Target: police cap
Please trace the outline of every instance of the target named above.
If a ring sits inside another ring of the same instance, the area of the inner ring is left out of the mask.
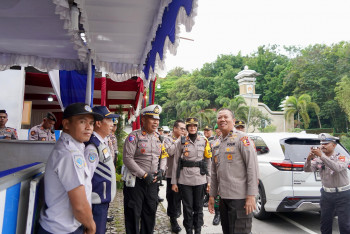
[[[162,111],[162,109],[160,105],[154,104],[155,105],[150,105],[144,108],[140,111],[140,114],[145,116],[149,116],[155,119],[160,119],[159,115]]]
[[[209,131],[213,129],[209,126],[205,126],[204,130],[208,130]]]
[[[188,125],[193,124],[195,125],[198,125],[198,119],[196,118],[190,117],[192,118],[187,118],[185,122],[187,126]]]
[[[159,126],[158,131],[163,131],[163,129],[164,128],[160,127]]]
[[[46,116],[47,119],[57,122],[57,120],[55,116],[52,112],[48,112]]]
[[[331,142],[337,143],[335,142],[340,139],[338,138],[333,136],[327,133],[322,133],[318,135],[318,137],[320,140],[320,144],[327,144]]]
[[[101,121],[103,118],[103,116],[97,113],[93,112],[90,106],[84,103],[73,103],[66,107],[63,114],[63,119],[66,119],[73,116],[80,115],[90,114],[94,116],[95,121]]]
[[[103,118],[108,118],[112,119],[114,118],[118,118],[119,116],[118,114],[114,114],[111,112],[110,111],[106,106],[96,106],[92,108],[93,111],[103,116]]]
[[[6,111],[7,110],[2,109],[4,110],[0,110],[0,113],[4,113],[7,114]]]
[[[237,120],[239,121],[235,121],[235,127],[241,126],[245,127],[245,122],[242,120]]]

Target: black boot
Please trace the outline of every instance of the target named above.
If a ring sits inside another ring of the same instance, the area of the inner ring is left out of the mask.
[[[195,234],[201,234],[201,228],[196,228],[195,230]]]
[[[159,197],[159,194],[158,197],[158,202],[163,202],[165,200],[163,198]]]
[[[176,218],[170,218],[171,227],[171,231],[175,233],[178,233],[182,230],[178,223]]]
[[[215,215],[213,221],[213,225],[219,225],[220,221],[221,221],[220,212],[218,207],[215,207]]]

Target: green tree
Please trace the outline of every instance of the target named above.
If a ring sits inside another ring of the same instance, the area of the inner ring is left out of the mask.
[[[307,94],[303,94],[298,98],[291,96],[286,100],[285,105],[285,114],[286,118],[290,118],[293,115],[297,114],[297,118],[298,128],[300,128],[300,122],[301,124],[300,117],[303,121],[303,122],[305,129],[309,127],[310,119],[310,115],[309,117],[308,111],[312,109],[315,111],[316,115],[318,115],[320,109],[319,108],[317,104],[313,102],[311,102],[311,96]],[[321,124],[319,121],[320,126],[321,128]]]
[[[219,103],[221,104],[223,108],[227,108],[233,111],[235,115],[235,118],[247,122],[249,107],[247,107],[245,100],[242,96],[237,96],[233,99],[225,98],[220,99]]]
[[[338,82],[335,88],[336,95],[335,99],[336,99],[343,110],[347,115],[347,118],[350,119],[350,79],[347,75],[343,77],[340,82]]]

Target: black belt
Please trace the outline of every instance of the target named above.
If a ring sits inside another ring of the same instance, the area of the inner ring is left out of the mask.
[[[201,167],[202,163],[202,161],[193,161],[183,160],[182,162],[182,166],[185,167]]]

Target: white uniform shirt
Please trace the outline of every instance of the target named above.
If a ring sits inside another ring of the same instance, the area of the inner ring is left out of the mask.
[[[46,231],[53,233],[69,233],[74,231],[81,226],[81,223],[75,219],[70,201],[67,193],[81,185],[84,185],[87,199],[91,205],[91,195],[92,191],[91,176],[84,157],[84,144],[73,139],[69,134],[62,132],[61,136],[57,142],[47,162],[44,176],[45,190],[45,200],[47,207],[42,209],[39,222]]]

